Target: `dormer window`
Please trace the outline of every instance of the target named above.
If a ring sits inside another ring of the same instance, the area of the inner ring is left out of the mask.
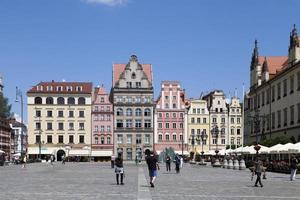
[[[62,91],[63,86],[62,88],[62,86],[57,86],[56,89],[58,91]]]
[[[136,78],[136,75],[133,71],[131,78],[134,79]]]
[[[68,86],[66,87],[67,91],[70,91],[68,92],[72,91],[72,86]]]
[[[51,86],[47,86],[46,90],[47,88],[47,91],[52,91],[53,89],[53,87]]]
[[[37,91],[43,91],[43,86],[42,85],[38,85],[37,87]]]
[[[82,90],[82,86],[77,86],[76,89],[76,91],[81,92]]]

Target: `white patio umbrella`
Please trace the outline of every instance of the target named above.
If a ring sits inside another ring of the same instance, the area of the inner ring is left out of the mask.
[[[279,153],[279,150],[281,146],[284,146],[282,144],[278,144],[276,145],[275,145],[269,148],[269,153]]]
[[[293,146],[288,149],[289,153],[300,153],[300,142],[297,143],[293,145]]]
[[[289,153],[289,150],[288,152],[289,148],[291,148],[295,145],[291,143],[288,143],[283,145],[278,149],[279,154],[280,153]]]
[[[270,150],[270,148],[262,145],[260,145],[261,147],[259,151],[260,154],[268,154]]]

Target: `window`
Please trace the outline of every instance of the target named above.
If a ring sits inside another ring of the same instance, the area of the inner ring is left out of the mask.
[[[176,141],[177,140],[176,135],[177,134],[173,134],[172,137],[173,141]]]
[[[98,125],[95,125],[94,128],[94,132],[98,132]]]
[[[104,103],[104,97],[101,97],[100,100],[101,103]]]
[[[293,125],[294,123],[294,105],[290,106],[290,125]]]
[[[100,128],[100,132],[102,132],[102,134],[105,130],[105,126],[101,125]]]
[[[139,134],[137,134],[136,137],[136,144],[141,144],[142,143],[141,139],[141,135]]]
[[[141,102],[141,97],[136,97],[136,102],[139,103]]]
[[[40,97],[35,97],[35,104],[42,104],[42,98]]]
[[[237,124],[240,124],[240,118],[237,118]]]
[[[109,112],[110,110],[110,106],[106,106],[106,111]]]
[[[49,111],[48,109],[47,113],[47,117],[52,117],[52,111]]]
[[[79,97],[78,100],[78,105],[85,105],[85,98],[83,97]]]
[[[200,124],[201,123],[201,119],[199,118],[197,118],[197,123]]]
[[[206,118],[203,118],[203,122],[204,124],[207,123]]]
[[[200,108],[197,108],[197,114],[200,114]]]
[[[98,144],[99,142],[99,138],[97,137],[95,137],[95,144]]]
[[[136,88],[141,88],[141,82],[136,82]]]
[[[84,116],[84,111],[79,111],[79,117],[83,118]]]
[[[77,86],[76,89],[76,91],[80,91],[78,92],[82,91],[82,87],[81,86]]]
[[[107,132],[111,132],[111,126],[107,126]]]
[[[225,118],[221,118],[221,123],[225,123]]]
[[[173,100],[176,100],[176,96],[173,96]]]
[[[104,121],[104,115],[101,114],[100,117],[100,121]]]
[[[148,134],[145,135],[145,139],[144,143],[149,145],[150,143],[150,135]]]
[[[132,120],[131,119],[127,119],[126,122],[126,128],[132,128]]]
[[[69,135],[69,143],[74,143],[74,136],[73,135]]]
[[[117,116],[123,116],[123,109],[122,108],[118,108],[117,111]]]
[[[217,123],[217,118],[213,118],[212,122],[213,120],[213,123]]]
[[[217,144],[217,140],[215,139],[213,139],[213,144]]]
[[[132,136],[133,135],[129,134],[127,136],[127,144],[131,144],[132,142]]]
[[[218,112],[218,108],[215,108],[215,112]]]
[[[181,133],[180,137],[180,141],[183,141],[183,135]]]
[[[79,138],[79,143],[84,143],[84,135],[80,135]]]
[[[166,123],[165,126],[166,129],[169,129],[169,123]]]
[[[123,120],[117,120],[117,128],[123,128]]]
[[[230,133],[231,131],[231,135],[234,135],[234,129],[231,129]]]
[[[63,135],[59,135],[58,138],[58,143],[64,143]]]
[[[60,105],[64,105],[65,103],[65,101],[63,97],[58,97],[57,100],[57,104]]]
[[[118,144],[122,144],[123,142],[123,135],[119,134],[117,136],[117,142]]]
[[[231,123],[234,123],[234,118],[232,117],[231,119]]]
[[[284,125],[282,126],[287,126],[287,108],[284,108],[283,113],[284,117],[283,118],[284,123],[283,121]]]
[[[158,141],[162,141],[162,134],[159,134],[158,137]]]
[[[169,98],[169,96],[165,96],[165,100],[168,100]]]
[[[74,130],[74,124],[75,123],[71,122],[69,124],[69,130]]]
[[[142,114],[142,112],[140,108],[137,108],[135,111],[135,115],[137,116],[141,116]]]
[[[60,122],[59,124],[58,122],[58,130],[64,130],[64,124]]]
[[[69,117],[72,118],[74,117],[74,111],[69,111]]]
[[[104,137],[101,137],[101,144],[104,144],[105,142],[105,141]]]
[[[221,142],[221,144],[225,144],[225,139],[222,139]]]
[[[170,136],[167,134],[166,136],[165,134],[166,140],[167,141],[171,140],[170,139]]]
[[[220,108],[220,112],[223,112],[223,108]]]
[[[158,113],[160,119],[161,117],[162,119],[162,113]]]
[[[191,123],[194,124],[195,122],[195,118],[193,116],[191,119]]]
[[[79,123],[79,130],[84,130],[84,123]]]
[[[36,145],[37,144],[41,142],[41,138],[40,135],[36,135],[35,140]]]
[[[132,88],[132,82],[126,82],[127,88]]]
[[[142,126],[142,121],[140,120],[135,120],[135,127],[137,128],[141,128]]]
[[[291,95],[294,91],[294,76],[293,74],[290,78],[290,93]]]
[[[231,138],[231,145],[234,145],[234,138]]]
[[[46,100],[46,104],[53,104],[54,101],[52,97],[47,97]]]
[[[132,103],[132,97],[128,97],[127,100],[128,103]]]
[[[176,123],[173,123],[173,129],[176,129]]]
[[[73,97],[69,97],[67,101],[68,104],[70,105],[74,105],[75,103],[75,99]]]
[[[107,144],[111,144],[111,138],[109,137],[107,137]]]
[[[195,135],[195,129],[191,129],[191,135]]]
[[[103,111],[104,111],[104,106],[100,106],[100,110]]]
[[[132,116],[132,109],[131,108],[127,108],[126,111],[126,116]]]
[[[167,109],[169,108],[169,104],[167,102],[165,105],[166,110]]]
[[[276,101],[275,100],[275,86],[272,86],[272,102]]]
[[[176,113],[171,114],[173,115],[173,118],[176,118],[176,116],[177,118]]]
[[[277,128],[280,128],[281,126],[281,110],[277,111]]]
[[[183,129],[183,123],[180,123],[180,129]]]
[[[280,81],[277,85],[277,99],[280,99],[281,97],[281,85]]]
[[[180,118],[183,118],[183,113],[180,113]]]
[[[287,80],[286,78],[283,82],[283,96],[285,97],[287,94]]]
[[[51,145],[52,141],[52,135],[47,135],[47,143],[50,143]]]
[[[176,107],[176,104],[173,104],[173,109],[177,108]]]
[[[63,111],[58,111],[58,117],[63,117]]]
[[[151,116],[151,110],[148,108],[146,108],[144,112],[144,115],[147,116]]]
[[[52,124],[53,123],[49,122],[47,124],[47,130],[52,130]]]
[[[41,111],[40,110],[36,110],[36,117],[41,117]]]
[[[240,145],[241,144],[240,140],[242,139],[238,138],[237,139],[237,145]]]
[[[169,113],[166,113],[166,118],[169,118]]]
[[[241,133],[241,129],[239,127],[237,130],[237,135],[240,135]]]
[[[202,114],[205,114],[205,109],[200,109],[202,110]]]
[[[36,122],[35,124],[35,128],[36,130],[40,130],[41,128],[41,123],[40,122]]]
[[[106,119],[107,121],[111,121],[111,116],[110,115],[106,115]]]
[[[147,128],[151,128],[151,120],[145,120],[144,127]]]

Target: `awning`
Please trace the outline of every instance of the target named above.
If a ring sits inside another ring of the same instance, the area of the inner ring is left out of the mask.
[[[71,149],[69,152],[69,156],[89,156],[89,150],[81,149]]]
[[[41,150],[41,154],[55,154],[56,150],[57,150],[56,148],[52,148],[42,147]],[[38,152],[40,152],[38,147],[29,147],[28,150],[28,154],[31,155],[36,155],[40,153]]]
[[[94,151],[94,149],[91,153],[91,156],[94,157],[109,157],[113,155],[112,153],[112,149],[111,151]]]

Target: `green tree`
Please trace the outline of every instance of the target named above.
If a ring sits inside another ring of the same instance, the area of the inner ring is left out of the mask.
[[[8,99],[4,97],[2,93],[0,93],[0,118],[8,118],[11,114],[11,104],[8,104]]]
[[[291,139],[286,136],[282,135],[284,136],[280,136],[273,138],[266,139],[261,142],[261,145],[269,147],[273,146],[277,144],[285,144],[291,142],[292,142]]]

